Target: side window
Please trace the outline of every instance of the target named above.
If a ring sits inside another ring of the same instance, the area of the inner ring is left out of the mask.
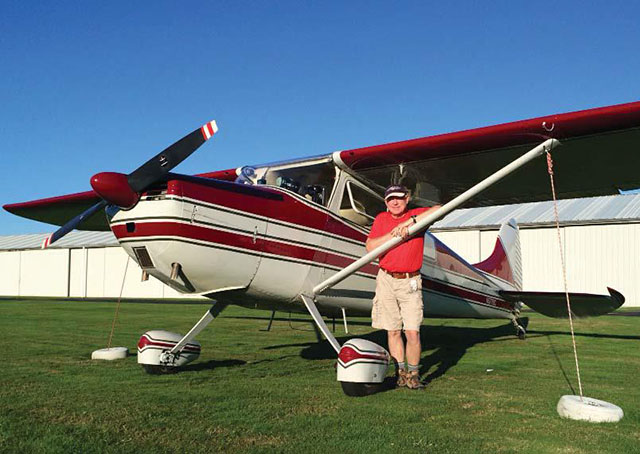
[[[372,225],[375,216],[386,209],[383,199],[376,193],[352,181],[347,181],[340,208],[339,214],[344,217],[360,225],[367,226]]]

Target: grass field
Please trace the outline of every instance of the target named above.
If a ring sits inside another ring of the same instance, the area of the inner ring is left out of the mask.
[[[2,368],[0,375],[0,453],[280,452],[365,453],[384,452],[471,453],[640,453],[640,317],[609,316],[577,321],[576,328],[584,395],[621,405],[626,415],[618,424],[592,424],[558,418],[555,407],[562,394],[578,394],[568,322],[529,314],[529,339],[518,341],[510,324],[499,320],[426,320],[423,329],[422,374],[428,385],[424,391],[392,390],[363,398],[346,398],[335,378],[335,355],[326,342],[318,344],[307,317],[280,313],[270,332],[264,332],[270,313],[230,307],[197,338],[204,345],[201,357],[176,375],[148,376],[136,363],[135,346],[140,335],[148,329],[165,329],[185,333],[207,308],[203,305],[123,303],[112,345],[129,347],[134,356],[117,362],[90,361],[91,352],[106,345],[116,304],[108,303],[32,301],[0,301]],[[367,319],[357,319],[350,326],[351,334],[386,345],[382,333],[370,330]],[[336,334],[341,343],[346,339],[339,323]]]

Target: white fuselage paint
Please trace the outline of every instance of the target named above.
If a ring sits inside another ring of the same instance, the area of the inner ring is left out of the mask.
[[[153,233],[118,239],[126,252],[135,259],[134,247],[145,246],[153,262],[153,268],[146,269],[150,274],[182,293],[206,295],[221,301],[244,306],[278,308],[283,310],[304,311],[299,295],[343,268],[329,260],[317,259],[327,255],[351,263],[366,253],[363,242],[309,227],[176,195],[143,197],[134,209],[117,212],[111,221],[112,229],[134,223],[137,229],[145,225],[157,227]],[[425,317],[497,318],[512,318],[512,308],[495,306],[501,289],[514,289],[511,285],[472,267],[455,254],[448,254],[448,260],[457,262],[455,270],[441,266],[442,250],[436,250],[437,239],[427,233],[422,273]],[[375,273],[362,269],[317,297],[318,308],[326,315],[340,316],[343,307],[348,315],[369,315],[375,288]],[[169,227],[196,226],[211,235],[205,239],[182,234],[172,234]],[[170,277],[173,263],[179,263],[184,274],[173,281]],[[215,235],[227,235],[234,238],[233,242],[218,242]],[[301,201],[313,209],[326,210],[299,197]],[[366,230],[341,219],[345,224],[366,234]],[[313,251],[313,256],[307,257],[298,251]],[[252,247],[264,243],[270,246],[262,249]]]

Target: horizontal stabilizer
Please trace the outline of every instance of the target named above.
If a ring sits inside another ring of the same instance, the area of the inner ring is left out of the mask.
[[[566,300],[566,296],[564,292],[537,292],[515,291],[501,291],[500,293],[507,301],[516,302],[520,301],[528,306],[535,311],[547,316],[557,318],[568,318]],[[586,317],[603,315],[611,312],[622,306],[625,301],[625,297],[614,289],[608,288],[610,296],[579,293],[569,293],[572,315],[576,317]]]

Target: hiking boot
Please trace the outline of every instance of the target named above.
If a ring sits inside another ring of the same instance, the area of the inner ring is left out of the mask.
[[[408,376],[406,371],[404,370],[399,370],[398,373],[396,381],[396,386],[397,388],[406,387],[407,385],[407,378]]]
[[[422,389],[424,388],[424,384],[420,381],[420,377],[418,372],[416,369],[415,371],[407,372],[405,376],[406,379],[405,386],[410,389]]]

